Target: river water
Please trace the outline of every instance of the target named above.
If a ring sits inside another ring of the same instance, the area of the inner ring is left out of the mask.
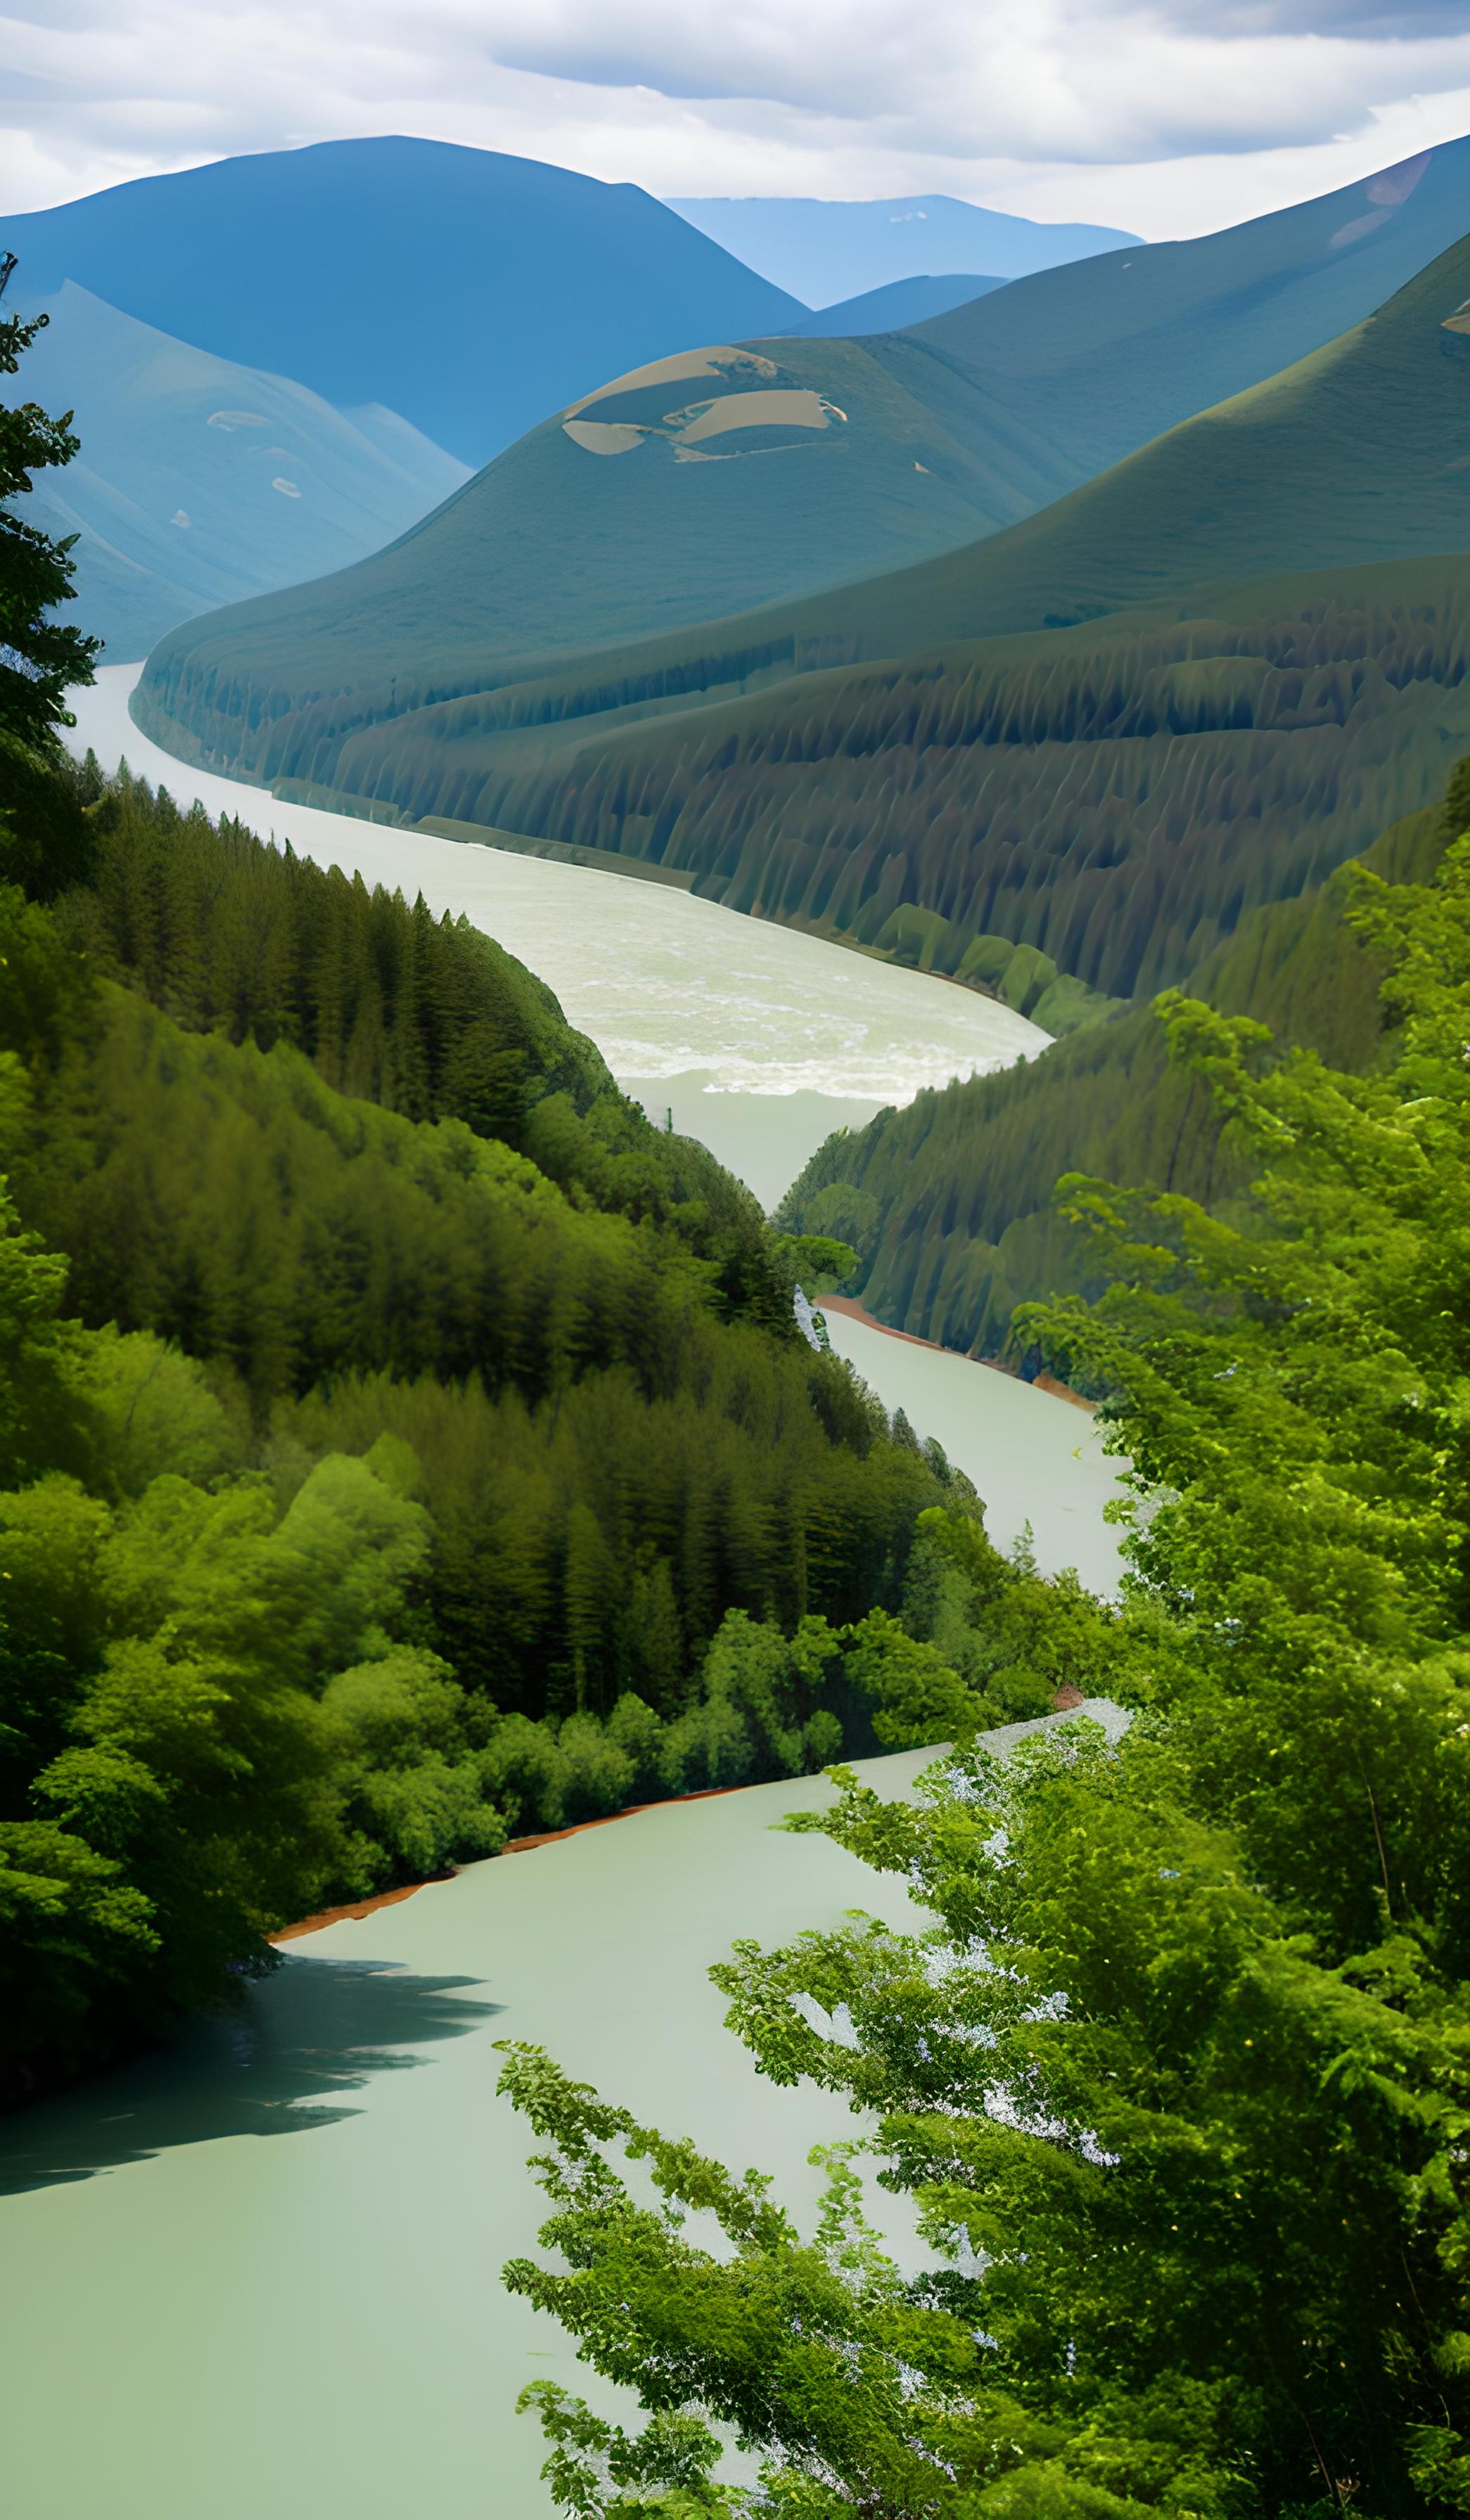
[[[245,1993],[234,2014],[194,2024],[182,2045],[0,2123],[0,2437],[5,2509],[19,2520],[395,2520],[425,2512],[471,2520],[551,2520],[538,2425],[513,2408],[528,2380],[553,2377],[611,2408],[616,2396],[577,2366],[559,2327],[501,2290],[501,2264],[531,2249],[544,2206],[524,2166],[534,2138],[495,2093],[498,2038],[532,2039],[613,2099],[732,2163],[767,2171],[809,2227],[818,2182],[807,2150],[863,2132],[833,2094],[775,2089],[729,2035],[705,1971],[738,1934],[770,1944],[861,1907],[896,1923],[924,1923],[894,1877],[875,1875],[824,1839],[773,1832],[781,1814],[828,1800],[825,1780],[806,1779],[639,1813],[533,1851],[475,1866],[400,1904],[290,1944],[277,1976]],[[870,2214],[909,2264],[922,2255],[904,2205],[869,2187]],[[864,1763],[880,1791],[902,1793],[933,1752]]]
[[[93,689],[71,693],[76,749],[91,744],[107,769],[124,755],[134,771],[185,802],[198,794],[211,814],[230,813],[315,860],[425,897],[433,910],[465,914],[551,985],[572,1023],[595,1038],[619,1083],[661,1120],[671,1105],[675,1126],[701,1138],[771,1206],[833,1128],[860,1125],[887,1103],[907,1103],[920,1089],[1039,1053],[1049,1037],[1009,1009],[944,980],[921,975],[656,883],[412,832],[273,799],[267,791],[189,768],[155,745],[131,723],[126,704],[140,666],[104,667]]]

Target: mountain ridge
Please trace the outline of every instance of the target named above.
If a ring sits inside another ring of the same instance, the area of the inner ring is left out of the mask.
[[[902,567],[968,551],[1080,488],[1089,469],[1051,408],[1066,395],[1066,310],[1117,299],[1125,276],[1106,257],[1013,283],[910,333],[836,341],[769,338],[695,355],[680,383],[666,370],[619,377],[528,433],[406,540],[355,570],[229,615],[191,642],[188,661],[167,642],[149,672],[155,705],[245,688],[282,725],[309,693],[313,745],[446,698],[526,686],[528,714],[566,714],[577,686],[650,677],[718,679],[720,654],[772,656],[781,642],[819,640],[812,665],[984,631],[983,621],[927,618],[855,649],[852,603],[888,617],[903,593]],[[1427,154],[1414,178],[1391,169],[1396,202],[1363,209],[1387,176],[1188,247],[1144,249],[1158,278],[1128,273],[1115,365],[1138,370],[1137,436],[1150,441],[1174,421],[1180,389],[1157,306],[1186,298],[1189,271],[1205,274],[1189,327],[1218,332],[1214,353],[1237,388],[1262,382],[1259,292],[1274,291],[1269,338],[1293,335],[1293,358],[1321,346],[1321,305],[1356,293],[1358,322],[1445,248],[1444,226],[1464,220],[1470,141]],[[212,702],[187,729],[222,764],[252,765],[253,735],[233,732]],[[731,398],[774,391],[788,396],[784,430],[756,427],[772,406]],[[328,754],[289,772],[335,783]],[[723,438],[689,438],[719,403]],[[1367,218],[1375,224],[1336,248],[1330,239]],[[1035,409],[1018,362],[1040,373]],[[338,696],[324,720],[315,695]],[[1233,258],[1244,233],[1250,268]]]
[[[231,158],[176,173],[142,178],[44,211],[0,217],[0,247],[18,253],[23,286],[47,295],[69,277],[138,319],[237,363],[295,378],[339,408],[384,401],[463,461],[477,465],[604,375],[717,333],[747,334],[807,312],[634,185],[611,185],[531,159],[394,134]]]

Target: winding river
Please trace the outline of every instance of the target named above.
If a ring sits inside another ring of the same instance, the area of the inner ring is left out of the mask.
[[[531,2138],[494,2093],[497,2038],[531,2038],[622,2103],[736,2163],[767,2170],[800,2212],[815,2198],[809,2147],[859,2131],[832,2095],[771,2087],[725,2032],[706,1968],[740,1934],[770,1944],[852,1909],[915,1922],[905,1892],[822,1840],[771,1832],[784,1811],[820,1806],[832,1788],[811,1778],[646,1811],[460,1873],[370,1915],[291,1942],[276,1974],[163,2051],[0,2123],[0,2474],[16,2520],[396,2520],[423,2511],[485,2520],[551,2520],[537,2425],[513,2408],[528,2380],[555,2376],[606,2406],[615,2400],[576,2366],[560,2330],[501,2290],[501,2263],[532,2246],[542,2203],[524,2166]],[[545,976],[620,1078],[706,1140],[770,1202],[827,1130],[948,1076],[1039,1047],[1034,1028],[980,999],[650,884],[311,813],[185,770],[146,743],[124,715],[133,668],[115,668],[78,700],[77,743],[292,839],[293,846],[469,914]],[[1116,1580],[1117,1556],[1101,1515],[1114,1476],[1084,1413],[984,1367],[832,1315],[833,1344],[977,1479],[998,1541],[1032,1523],[1042,1564],[1076,1563],[1100,1588]],[[919,2248],[904,2206],[869,2187],[872,2216],[910,2261]],[[866,1762],[871,1782],[899,1794],[932,1753]]]
[[[1002,1005],[956,986],[648,881],[368,823],[272,798],[267,791],[188,767],[151,742],[132,722],[126,705],[141,666],[103,667],[93,688],[72,693],[75,749],[92,747],[106,770],[120,760],[184,803],[198,795],[211,814],[232,814],[315,860],[425,897],[432,909],[467,915],[550,984],[571,1020],[595,1038],[620,1084],[657,1116],[701,1139],[771,1207],[825,1137],[957,1075],[991,1069],[1045,1049],[1048,1036]],[[896,1338],[832,1315],[831,1338],[892,1409],[901,1406],[922,1435],[934,1434],[981,1491],[992,1539],[1008,1548],[1029,1525],[1044,1570],[1073,1565],[1100,1591],[1117,1584],[1118,1551],[1101,1515],[1116,1480],[1095,1429],[1080,1410],[960,1356]]]

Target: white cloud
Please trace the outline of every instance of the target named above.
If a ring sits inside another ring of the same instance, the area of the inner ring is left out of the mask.
[[[392,129],[519,152],[668,194],[807,192],[842,198],[939,190],[1045,217],[1088,216],[1157,234],[1194,232],[1324,189],[1470,125],[1470,35],[1459,0],[933,0],[921,16],[902,0],[746,0],[722,11],[688,9],[685,0],[245,0],[231,12],[203,11],[191,0],[11,0],[16,14],[0,20],[0,206],[19,211],[130,176],[232,153]]]

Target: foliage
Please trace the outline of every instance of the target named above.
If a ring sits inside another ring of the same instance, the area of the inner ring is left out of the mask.
[[[1170,1063],[1166,1040],[1149,1008],[1140,1004],[1081,1036],[1002,1073],[960,1080],[825,1142],[783,1200],[777,1222],[788,1230],[846,1232],[863,1258],[852,1283],[869,1309],[896,1327],[977,1354],[1005,1354],[1016,1304],[1062,1289],[1097,1295],[1105,1282],[1097,1250],[1056,1211],[1051,1194],[1059,1172],[1080,1170],[1226,1205],[1247,1188],[1249,1153],[1224,1133],[1224,1119],[1199,1076]],[[1189,991],[1224,1011],[1265,1021],[1277,1035],[1345,1068],[1370,1068],[1393,1045],[1393,1020],[1380,1000],[1383,956],[1344,916],[1354,875],[1350,865],[1301,900],[1260,909],[1190,976]],[[1457,773],[1447,803],[1393,826],[1358,862],[1394,880],[1425,878],[1463,825]]]
[[[835,2195],[809,2241],[764,2193],[570,2084],[535,2050],[512,2050],[504,2086],[539,2133],[558,2266],[514,2265],[510,2283],[564,2319],[593,2366],[635,2387],[657,2423],[632,2438],[547,2399],[553,2478],[565,2507],[593,2514],[659,2507],[880,2513],[1291,2520],[1353,2509],[1395,2520],[1470,2508],[1465,2146],[1470,2128],[1470,1656],[1465,1651],[1470,1517],[1465,1325],[1470,1319],[1470,835],[1427,886],[1357,876],[1348,914],[1385,965],[1396,1057],[1365,1076],[1273,1048],[1265,1026],[1172,995],[1161,1007],[1171,1058],[1210,1091],[1259,1176],[1227,1217],[1189,1199],[1073,1178],[1060,1192],[1077,1230],[1096,1237],[1108,1293],[1033,1309],[1023,1323],[1062,1370],[1103,1385],[1135,1495],[1131,1588],[1113,1611],[1020,1576],[1018,1661],[1081,1672],[1133,1711],[1121,1740],[1077,1718],[1001,1757],[974,1735],[897,1804],[841,1771],[836,1808],[792,1819],[908,1882],[922,1911],[906,1933],[862,1916],[771,1954],[745,1943],[713,1974],[760,2069],[781,2083],[809,2077],[876,2115],[880,2179],[914,2199],[931,2263],[900,2273]],[[953,1699],[970,1625],[986,1628],[992,1571],[956,1517],[937,1517],[910,1562],[907,1617],[942,1639]],[[714,2423],[734,2427],[766,2460],[752,2497],[713,2482]],[[680,2221],[708,2208],[724,2236],[711,2251]],[[619,2152],[652,2171],[656,2202],[620,2173]]]
[[[52,889],[84,870],[86,833],[63,769],[55,732],[72,723],[65,704],[68,686],[89,682],[100,642],[47,616],[69,600],[72,588],[71,536],[58,540],[15,511],[13,501],[30,491],[36,472],[69,463],[78,450],[68,414],[59,420],[28,402],[0,405],[0,872],[12,879],[20,873],[35,889]],[[0,376],[16,376],[22,358],[50,320],[43,313],[26,321],[0,309]]]
[[[652,1130],[533,977],[475,931],[264,848],[85,764],[71,790],[95,843],[91,880],[48,908],[0,887],[0,1141],[12,1174],[0,1240],[0,1845],[7,1922],[7,2097],[98,2058],[267,1959],[265,1936],[302,1911],[495,1852],[509,1836],[602,1816],[630,1800],[798,1772],[871,1741],[864,1698],[803,1639],[898,1595],[917,1513],[949,1491],[948,1466],[900,1441],[847,1368],[808,1349],[791,1324],[793,1270],[750,1198],[701,1148]]]

